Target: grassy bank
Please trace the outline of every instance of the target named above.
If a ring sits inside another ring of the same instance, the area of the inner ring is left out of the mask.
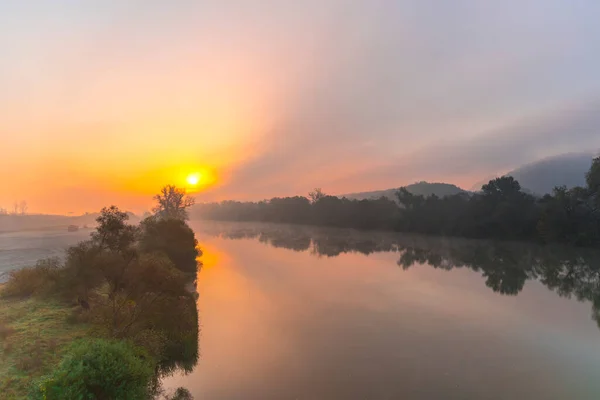
[[[71,322],[73,310],[64,304],[53,300],[32,298],[22,299],[5,299],[0,296],[0,389],[1,397],[5,399],[26,399],[32,383],[41,376],[50,372],[58,363],[62,357],[66,346],[76,339],[89,336],[89,326],[84,323]],[[0,286],[0,295],[4,287]]]

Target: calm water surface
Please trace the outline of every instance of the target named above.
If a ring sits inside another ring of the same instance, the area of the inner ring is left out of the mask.
[[[600,277],[596,253],[503,243],[501,244],[286,226],[191,222],[204,251],[204,265],[198,277],[201,358],[193,373],[165,379],[166,388],[185,386],[199,399],[600,399],[600,331],[593,316],[600,313]]]

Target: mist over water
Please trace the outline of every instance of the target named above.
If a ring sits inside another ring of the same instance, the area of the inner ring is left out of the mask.
[[[600,391],[598,382],[600,329],[591,317],[591,301],[577,301],[575,293],[568,299],[565,289],[587,284],[581,280],[550,282],[546,279],[577,259],[593,264],[599,258],[595,252],[555,251],[517,243],[494,243],[369,232],[263,224],[196,222],[192,223],[204,251],[204,265],[198,276],[201,360],[192,374],[166,379],[166,387],[187,386],[197,398],[223,399],[304,398],[386,399],[391,398],[503,399],[510,398],[547,399],[596,399]],[[577,268],[597,280],[597,264]]]

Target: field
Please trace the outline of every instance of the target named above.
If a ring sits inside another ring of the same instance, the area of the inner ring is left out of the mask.
[[[70,246],[75,244],[80,241],[88,239],[90,234],[91,230],[87,229],[82,229],[76,232],[67,232],[65,228],[60,230],[46,230],[11,232],[4,232],[0,233],[0,283],[5,282],[7,278],[6,274],[11,270],[33,265],[40,259],[48,257],[63,257],[65,250]]]
[[[51,370],[61,357],[65,346],[73,340],[85,336],[88,329],[87,325],[67,322],[73,313],[69,307],[51,300],[42,300],[34,298],[24,299],[5,299],[0,297],[0,391],[2,399],[25,399],[33,381]],[[2,282],[7,279],[7,273],[12,270],[35,264],[37,260],[48,257],[62,257],[67,247],[88,238],[90,230],[81,230],[77,232],[69,232],[62,230],[44,230],[0,233],[0,295],[2,290]]]
[[[72,312],[70,308],[50,300],[40,300],[33,298],[23,300],[17,299],[6,299],[0,298],[0,392],[5,399],[25,399],[32,383],[41,376],[49,372],[62,356],[65,346],[78,338],[86,337],[88,331],[88,325],[70,322]],[[3,289],[0,285],[0,294]]]

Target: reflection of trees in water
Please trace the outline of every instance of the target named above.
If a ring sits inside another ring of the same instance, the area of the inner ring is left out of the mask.
[[[260,242],[269,244],[274,247],[279,248],[283,248],[301,252],[308,250],[311,244],[311,240],[310,236],[302,234],[286,234],[283,232],[267,233],[269,232],[261,232],[258,238]]]
[[[158,337],[150,337],[146,339],[146,344],[156,341],[156,345],[164,345],[161,355],[161,359],[157,366],[153,391],[156,399],[174,399],[178,397],[165,396],[161,397],[164,393],[161,382],[164,378],[169,377],[177,373],[189,374],[193,371],[199,360],[199,322],[196,302],[197,294],[184,296],[166,301],[159,305],[169,312],[157,313],[152,320],[155,325],[169,328],[162,331],[164,336]]]
[[[522,291],[526,281],[536,279],[558,295],[592,303],[592,316],[600,328],[600,252],[592,249],[573,248],[557,246],[538,246],[525,243],[476,241],[372,232],[363,232],[326,228],[303,228],[267,225],[239,230],[231,227],[219,230],[219,235],[228,239],[257,238],[263,243],[296,251],[308,251],[317,256],[334,257],[344,253],[359,253],[367,255],[378,252],[400,252],[397,264],[405,269],[418,265],[428,265],[434,268],[449,270],[456,268],[467,268],[480,273],[485,279],[486,286],[498,293],[505,295],[516,295]]]
[[[515,295],[522,290],[526,281],[535,277],[531,255],[526,249],[511,249],[511,245],[503,244],[464,244],[455,247],[451,246],[440,249],[436,248],[424,248],[406,247],[402,248],[402,253],[397,265],[407,269],[416,264],[427,264],[435,268],[442,268],[448,270],[461,267],[466,267],[482,274],[486,279],[486,285],[494,291],[502,294]]]
[[[526,281],[532,279],[537,279],[547,287],[564,297],[574,297],[581,301],[589,300],[595,305],[600,306],[600,251],[544,246],[546,247],[509,243],[479,243],[473,244],[465,244],[453,247],[428,249],[411,247],[404,248],[397,265],[407,269],[417,263],[430,265],[437,268],[443,265],[444,269],[466,267],[482,274],[486,279],[486,285],[496,292],[509,295],[516,295],[522,290]]]
[[[175,315],[170,320],[173,328],[167,332],[166,343],[166,348],[164,352],[164,356],[159,365],[159,372],[161,376],[168,376],[177,372],[190,373],[197,364],[199,356],[199,346],[198,339],[199,335],[198,314],[195,298],[187,297],[180,300],[177,308],[170,308]]]

